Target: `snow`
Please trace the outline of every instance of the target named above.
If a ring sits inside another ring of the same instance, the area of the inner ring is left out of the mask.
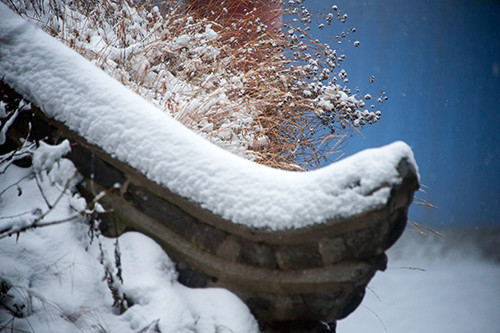
[[[402,182],[396,168],[401,159],[406,159],[417,168],[410,148],[400,141],[382,148],[367,150],[319,170],[303,173],[288,172],[259,165],[231,154],[206,141],[104,73],[82,57],[10,11],[4,4],[0,4],[0,74],[8,84],[43,108],[48,116],[64,123],[73,130],[114,157],[132,166],[153,181],[229,220],[252,227],[279,230],[303,227],[339,217],[348,217],[385,204],[390,194],[390,186]]]
[[[245,305],[229,291],[221,289],[189,289],[176,282],[177,275],[174,264],[156,243],[145,236],[133,232],[127,233],[118,238],[123,272],[122,291],[132,303],[123,314],[116,313],[110,291],[104,279],[104,267],[99,262],[99,240],[107,254],[107,263],[114,251],[115,240],[103,238],[90,240],[88,221],[81,217],[71,222],[39,228],[21,233],[18,239],[14,237],[0,239],[0,284],[6,291],[0,295],[0,327],[7,329],[54,333],[107,331],[111,333],[146,332],[235,332],[258,332],[257,324]],[[481,256],[476,244],[445,231],[446,239],[420,236],[409,229],[395,247],[389,251],[389,266],[386,272],[377,274],[370,284],[362,305],[347,318],[338,322],[337,333],[411,333],[432,332],[447,333],[466,332],[497,333],[500,322],[498,318],[500,264]],[[5,217],[38,210],[46,212],[47,207],[34,178],[26,176],[33,172],[33,168],[24,169],[11,164],[0,178],[0,230],[5,225]],[[70,218],[87,205],[71,186],[44,221]],[[67,182],[72,164],[69,160],[59,159],[50,172],[60,178],[59,185]],[[40,186],[50,202],[60,195],[62,187],[48,181]],[[483,244],[496,235],[485,230],[477,238]],[[21,196],[16,187],[5,188],[20,179]],[[467,229],[462,232],[469,235],[479,231]],[[7,308],[16,311],[16,317]]]
[[[341,333],[398,333],[402,332],[409,333],[433,332],[446,333],[467,332],[498,333],[500,325],[498,310],[500,306],[500,263],[498,259],[498,248],[490,248],[496,255],[496,261],[484,257],[480,252],[480,243],[495,238],[498,245],[498,226],[495,233],[490,234],[486,228],[482,231],[472,227],[468,227],[458,233],[452,227],[442,232],[446,235],[445,239],[434,237],[427,238],[407,230],[395,247],[389,251],[389,266],[386,272],[377,274],[370,283],[364,300],[361,306],[345,320],[339,321],[337,331]],[[478,243],[472,241],[470,236],[477,233]]]
[[[33,157],[33,167],[35,172],[41,172],[42,170],[46,170],[50,172],[56,162],[61,159],[61,157],[65,155],[71,151],[70,144],[67,139],[63,141],[58,145],[52,146],[47,144],[43,141],[39,142],[39,148],[34,152]]]
[[[228,74],[223,65],[219,70],[204,73],[206,69],[212,67],[214,60],[225,63],[220,57],[221,51],[214,39],[217,35],[209,22],[193,22],[192,17],[185,17],[185,22],[174,15],[163,16],[156,6],[150,11],[143,7],[139,8],[128,2],[103,2],[93,6],[91,17],[87,17],[89,9],[85,3],[64,2],[50,3],[46,0],[28,7],[22,0],[14,0],[7,3],[13,8],[19,9],[25,19],[55,36],[62,43],[69,45],[97,66],[159,108],[218,146],[251,160],[255,159],[255,152],[250,149],[256,135],[265,130],[253,119],[259,112],[253,105],[243,106],[244,102],[239,99],[234,101],[227,93],[239,86],[224,77],[237,77],[244,74]],[[233,124],[238,120],[245,119],[239,126],[226,126],[224,133],[219,132],[224,120],[230,118]],[[118,28],[117,20],[124,20],[124,30]],[[197,125],[209,122],[217,129]]]
[[[0,134],[0,145],[4,144],[6,140],[6,135],[7,131],[9,128],[13,123],[17,117],[19,110],[16,110],[6,121],[5,120],[3,125],[1,120],[0,123],[0,127],[1,125]],[[3,105],[0,105],[0,119],[6,118],[7,116],[5,109]]]
[[[78,213],[87,206],[71,185],[66,190],[60,185],[72,179],[75,166],[69,161],[56,156],[66,147],[44,145],[34,151],[54,158],[53,165],[44,164],[36,170],[34,166],[24,169],[10,164],[5,173],[0,175],[0,230],[7,232],[25,227],[25,222],[15,225],[11,216],[30,216],[31,212],[38,211],[37,217],[44,216],[37,222],[38,228],[20,233],[19,237],[0,238],[0,329],[33,332],[94,332],[98,331],[115,332],[207,332],[258,332],[257,324],[247,307],[235,296],[224,289],[189,289],[176,282],[177,275],[174,264],[154,241],[138,233],[128,233],[118,238],[121,257],[123,284],[115,282],[130,302],[129,307],[124,313],[119,314],[113,304],[112,294],[104,278],[106,269],[116,273],[112,256],[115,250],[115,240],[102,237],[90,237],[89,219]],[[52,177],[41,177],[46,180],[37,184],[36,178],[43,174],[47,176],[47,167],[51,168]],[[69,222],[42,227],[52,222],[63,220]],[[50,182],[49,178],[59,179],[60,183]],[[106,255],[100,254],[100,247]],[[18,186],[10,186],[17,182]]]

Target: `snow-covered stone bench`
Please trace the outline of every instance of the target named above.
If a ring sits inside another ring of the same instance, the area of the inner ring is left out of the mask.
[[[178,264],[179,280],[190,287],[217,286],[227,288],[242,298],[261,322],[333,320],[345,317],[357,307],[363,298],[366,286],[377,270],[386,269],[385,251],[398,239],[406,225],[407,212],[418,184],[418,173],[411,149],[404,143],[398,142],[382,148],[367,150],[319,170],[301,173],[278,170],[253,163],[221,150],[198,136],[108,76],[76,53],[27,23],[5,8],[0,8],[0,77],[6,95],[13,96],[17,93],[34,104],[32,113],[19,114],[17,132],[22,133],[23,123],[32,122],[36,138],[48,136],[55,141],[68,137],[72,144],[71,158],[85,178],[83,189],[91,196],[117,183],[122,184],[120,189],[103,198],[102,203],[115,212],[105,218],[108,234],[115,235],[130,230],[137,230],[155,239]]]

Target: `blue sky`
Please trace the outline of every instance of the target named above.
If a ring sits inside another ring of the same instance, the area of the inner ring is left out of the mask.
[[[363,90],[370,75],[374,75],[376,80],[369,90],[374,96],[382,89],[389,95],[389,100],[382,106],[383,116],[378,124],[366,127],[363,131],[364,136],[351,139],[346,146],[346,151],[350,153],[400,140],[407,142],[413,148],[420,170],[421,182],[429,187],[425,193],[416,193],[440,208],[434,209],[412,206],[409,218],[424,225],[437,226],[464,224],[484,225],[500,223],[500,147],[500,1],[431,0],[345,1],[308,0],[304,2],[312,12],[326,12],[334,3],[350,17],[346,24],[337,23],[334,30],[339,31],[354,27],[358,30],[349,38],[362,42],[357,49],[346,43],[342,47],[346,55],[345,65],[352,87],[358,85]],[[319,37],[327,37],[323,29]]]

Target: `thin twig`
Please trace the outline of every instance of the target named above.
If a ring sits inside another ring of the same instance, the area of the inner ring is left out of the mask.
[[[28,174],[20,178],[19,180],[3,189],[0,193],[0,197],[7,191],[11,188],[18,185],[20,183],[24,180],[33,176],[33,174],[31,173]]]

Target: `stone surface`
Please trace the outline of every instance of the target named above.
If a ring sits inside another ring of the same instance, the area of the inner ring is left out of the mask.
[[[279,247],[276,251],[276,255],[279,268],[285,270],[297,270],[318,267],[323,267],[324,265],[317,243],[308,243],[310,244],[292,245],[287,245]]]

